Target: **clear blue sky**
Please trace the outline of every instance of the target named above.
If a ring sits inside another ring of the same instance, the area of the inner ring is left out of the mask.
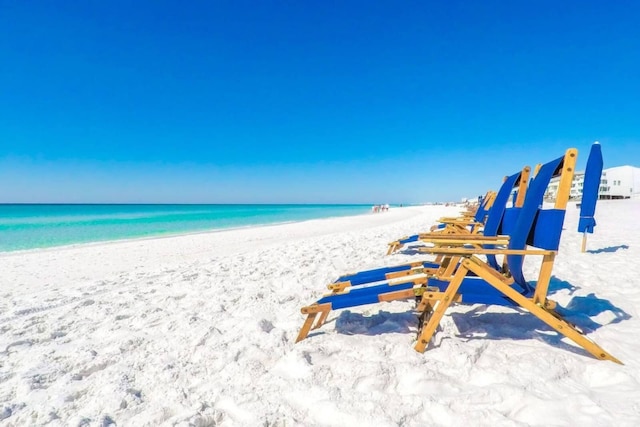
[[[606,167],[640,162],[640,2],[540,1],[526,2],[488,1],[395,2],[355,1],[90,1],[72,2],[0,0],[0,202],[167,202],[250,203],[254,202],[391,203],[455,200],[498,187],[501,177],[525,165],[547,160],[573,145],[583,151],[578,166],[584,165],[590,142],[601,140]]]

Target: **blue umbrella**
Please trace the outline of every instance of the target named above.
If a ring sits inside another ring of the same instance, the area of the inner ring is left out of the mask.
[[[582,252],[585,252],[586,246],[586,239],[587,233],[593,233],[596,222],[594,217],[599,190],[603,165],[603,161],[600,143],[595,142],[591,148],[585,171],[581,204],[580,209],[580,217],[578,225],[578,232],[583,233]]]

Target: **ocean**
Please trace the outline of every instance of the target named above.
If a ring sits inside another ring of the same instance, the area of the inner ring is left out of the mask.
[[[45,204],[0,204],[0,251],[11,251],[53,247],[64,245],[145,237],[173,235],[195,232],[300,221],[314,219],[362,214],[370,211],[371,205],[265,205],[171,205]]]

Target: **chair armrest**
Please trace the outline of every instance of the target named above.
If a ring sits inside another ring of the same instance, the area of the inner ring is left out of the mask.
[[[501,249],[468,248],[458,247],[430,247],[426,248],[421,248],[421,252],[429,253],[439,255],[458,255],[462,256],[483,255],[539,255],[541,256],[554,254],[558,251],[535,249],[525,249],[521,250]]]

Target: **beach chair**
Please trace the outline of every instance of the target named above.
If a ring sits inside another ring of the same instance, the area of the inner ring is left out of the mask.
[[[302,308],[301,312],[307,316],[296,342],[303,340],[311,330],[321,327],[325,322],[329,314],[333,310],[400,299],[416,298],[412,290],[427,283],[428,277],[439,273],[445,275],[450,274],[455,271],[459,257],[453,261],[447,258],[442,258],[439,263],[427,262],[422,261],[398,266],[375,269],[341,277],[335,282],[327,286],[332,292],[310,305]],[[505,213],[507,200],[513,187],[517,185],[522,193],[526,193],[530,167],[525,166],[522,171],[507,177],[498,193],[487,220],[485,227],[486,235],[495,236],[503,227],[503,217]],[[446,245],[446,239],[454,239],[455,235],[439,235],[441,240],[440,244]],[[502,269],[493,256],[490,261],[497,270]],[[482,236],[466,236],[471,239]],[[519,184],[524,181],[524,185]]]
[[[530,169],[528,166],[523,169],[519,178],[513,183],[506,176],[498,192],[494,196],[489,198],[490,205],[486,212],[482,209],[478,210],[473,218],[441,218],[437,221],[441,224],[431,227],[430,232],[417,234],[410,236],[406,236],[393,242],[389,243],[387,253],[389,255],[395,252],[407,244],[418,242],[424,238],[427,238],[436,232],[444,234],[479,234],[483,230],[486,221],[492,213],[502,215],[506,206],[512,191],[515,187],[517,195],[512,201],[514,205],[519,206],[522,204],[528,183],[530,173]],[[495,208],[497,212],[492,212]]]
[[[331,310],[381,302],[412,298],[420,298],[418,310],[425,321],[420,329],[416,349],[423,353],[445,311],[451,303],[492,304],[523,307],[556,330],[573,340],[596,358],[622,363],[585,336],[573,325],[567,322],[555,311],[556,303],[546,298],[554,260],[557,252],[577,154],[576,149],[570,149],[564,156],[541,167],[539,175],[533,180],[522,208],[512,208],[506,213],[503,228],[508,234],[493,237],[487,236],[461,236],[458,240],[459,247],[451,247],[454,242],[447,242],[448,247],[431,248],[435,252],[452,258],[449,267],[441,267],[436,275],[423,280],[395,285],[390,281],[384,284],[352,289],[345,293],[327,295],[311,306],[303,307],[302,312],[308,316],[295,342],[304,339],[309,332],[317,315],[322,315],[316,327],[320,327]],[[522,275],[522,265],[525,255],[539,255],[543,257],[539,278],[534,286],[528,284]],[[541,210],[544,192],[551,178],[557,174],[561,177],[558,195],[554,209]],[[504,255],[508,267],[501,271],[490,260],[497,255]],[[434,237],[432,242],[437,244],[446,236]],[[477,255],[486,255],[487,261],[480,259]],[[528,249],[527,243],[539,248]],[[477,248],[479,241],[483,246],[482,250]],[[454,259],[463,259],[459,265]],[[475,247],[464,246],[470,243]]]
[[[494,200],[496,195],[496,191],[489,190],[484,196],[480,196],[476,202],[470,205],[467,205],[465,210],[459,216],[451,219],[467,219],[471,220],[472,218],[476,219],[480,222],[484,222],[484,217],[488,212]]]
[[[335,292],[340,292],[350,287],[419,274],[434,274],[442,263],[442,256],[433,261],[421,261],[351,273],[343,275],[326,287]],[[501,227],[503,218],[511,191],[515,187],[519,189],[520,196],[516,201],[516,206],[521,206],[525,196],[531,167],[525,166],[521,171],[505,178],[501,187],[493,199],[492,205],[488,212],[483,230],[486,235],[496,235]],[[462,229],[459,233],[472,234],[468,229]],[[447,236],[455,236],[454,232],[441,233]],[[428,237],[430,233],[423,233],[422,237]]]
[[[573,341],[597,359],[622,363],[584,335],[576,327],[565,320],[555,309],[558,304],[547,298],[547,294],[553,266],[558,249],[578,151],[570,148],[564,156],[542,166],[529,187],[524,204],[518,215],[510,235],[484,239],[484,248],[450,247],[432,247],[430,253],[462,258],[460,264],[453,274],[439,274],[427,280],[418,307],[418,311],[423,322],[415,348],[423,353],[447,309],[452,303],[503,305],[523,308],[555,330]],[[533,285],[525,280],[522,270],[524,256],[542,256],[542,263],[537,281]],[[541,209],[544,192],[551,178],[557,174],[561,176],[554,209]],[[494,256],[504,255],[508,266],[508,274],[498,272],[478,255]],[[439,244],[435,237],[431,242]]]
[[[484,224],[489,211],[496,197],[497,193],[494,191],[488,191],[485,196],[482,197],[480,201],[475,207],[475,209],[469,209],[465,211],[458,217],[444,217],[439,219],[437,225],[430,226],[430,231],[436,231],[445,229],[448,227],[460,227],[467,228],[467,226],[471,226],[475,223]]]

